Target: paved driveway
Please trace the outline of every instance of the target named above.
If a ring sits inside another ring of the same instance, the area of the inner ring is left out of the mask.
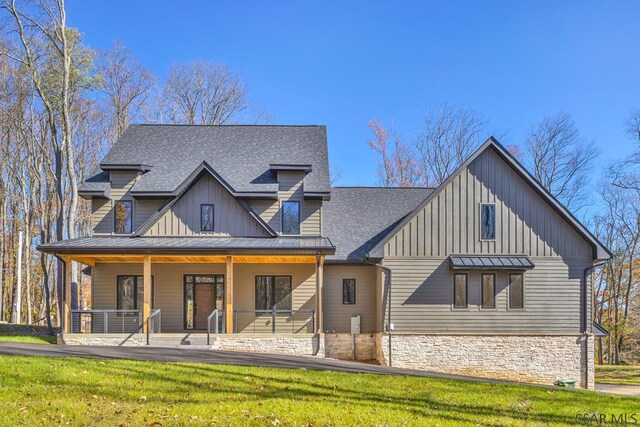
[[[596,383],[595,387],[596,391],[599,391],[604,393],[622,395],[636,397],[640,397],[640,386],[611,384]]]

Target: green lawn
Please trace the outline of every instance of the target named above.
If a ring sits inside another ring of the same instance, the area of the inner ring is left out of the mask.
[[[0,356],[0,425],[50,425],[54,424],[122,426],[163,425],[367,425],[576,425],[575,415],[579,413],[640,413],[640,400],[588,392],[550,389],[539,387],[478,383],[412,377],[338,373],[288,369],[274,369],[179,363],[139,362],[133,361]]]
[[[49,344],[56,343],[56,337],[48,334],[48,330],[44,327],[40,326],[28,325],[0,324],[0,341],[6,341],[19,342],[32,343]]]
[[[596,365],[596,382],[602,383],[615,384],[637,385],[640,386],[640,366],[630,366],[626,365],[614,366],[607,365],[601,366]]]

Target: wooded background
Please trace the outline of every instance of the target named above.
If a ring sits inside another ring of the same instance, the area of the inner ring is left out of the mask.
[[[59,326],[61,270],[58,260],[34,250],[38,244],[91,234],[90,204],[78,197],[78,187],[130,123],[225,124],[259,124],[273,121],[265,109],[250,102],[244,81],[224,64],[195,61],[171,66],[166,79],[160,80],[121,43],[116,40],[108,51],[100,51],[83,44],[81,29],[68,27],[64,0],[0,1],[0,321]],[[595,270],[595,319],[612,333],[598,343],[596,358],[599,363],[640,363],[639,263],[640,225],[640,110],[620,118],[620,125],[628,128],[630,144],[638,146],[635,155],[604,166],[594,143],[582,136],[568,112],[552,112],[539,123],[532,123],[530,134],[520,143],[507,146],[511,153],[523,163],[546,188],[589,226],[614,255],[613,259]],[[426,113],[419,136],[407,138],[377,119],[369,123],[373,136],[366,143],[378,155],[378,182],[385,186],[437,186],[463,162],[491,133],[489,121],[478,112],[460,105],[442,105]],[[78,265],[72,264],[74,304],[89,309],[89,286]],[[332,168],[332,183],[340,177],[340,169]],[[604,177],[596,183],[593,176]]]

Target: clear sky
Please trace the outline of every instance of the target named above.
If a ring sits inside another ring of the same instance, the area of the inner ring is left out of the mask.
[[[170,64],[199,59],[222,62],[245,78],[251,100],[271,113],[276,124],[326,124],[331,161],[345,170],[340,185],[375,185],[375,157],[365,143],[371,135],[366,123],[373,118],[394,122],[397,129],[409,139],[417,135],[425,112],[444,103],[463,104],[483,114],[504,144],[520,143],[529,129],[544,116],[564,110],[573,116],[582,134],[602,147],[601,165],[632,152],[633,148],[623,126],[632,109],[640,107],[640,1],[492,1],[389,2],[269,1],[252,2],[174,1],[102,1],[68,0],[69,23],[85,34],[85,42],[93,48],[108,48],[114,39],[121,39],[159,78],[165,76]]]

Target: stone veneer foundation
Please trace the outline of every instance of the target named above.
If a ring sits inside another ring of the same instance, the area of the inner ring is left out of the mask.
[[[354,344],[353,335],[346,333],[327,333],[325,336],[325,356],[331,358],[346,360],[353,360],[354,355],[353,348]],[[380,334],[361,334],[355,336],[355,360],[360,361],[377,361],[378,357],[378,349],[380,338]]]
[[[490,378],[545,384],[552,384],[559,379],[577,379],[577,386],[594,388],[593,337],[587,339],[582,335],[460,335],[392,334],[391,339],[391,366],[398,367]],[[387,365],[389,356],[389,334],[380,335],[378,359],[382,364]],[[588,362],[587,373],[584,368]]]
[[[247,336],[240,334],[239,335],[217,336],[213,345],[214,349],[237,351],[245,351],[263,353],[285,354],[324,357],[324,337],[319,334],[310,334],[286,336]]]
[[[64,334],[64,339],[59,334],[57,340],[58,344],[75,345],[113,346],[142,346],[146,345],[146,335],[137,333],[135,334],[67,334]]]

